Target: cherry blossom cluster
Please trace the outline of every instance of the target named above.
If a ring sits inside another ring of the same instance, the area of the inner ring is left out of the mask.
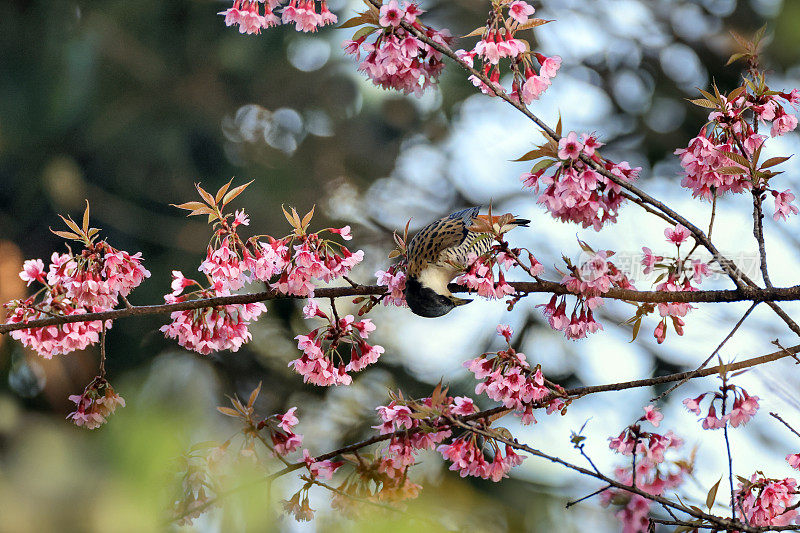
[[[141,253],[131,254],[113,247],[105,241],[98,240],[99,229],[89,227],[89,207],[87,203],[81,227],[70,218],[62,218],[70,231],[53,231],[58,236],[81,243],[83,250],[75,254],[71,249],[65,254],[53,253],[46,272],[42,259],[25,260],[19,276],[29,286],[34,283],[41,288],[26,300],[12,300],[4,305],[9,311],[6,323],[20,323],[43,318],[107,311],[117,306],[120,298],[124,298],[151,273],[142,266]],[[99,341],[103,325],[100,321],[70,323],[37,328],[27,328],[11,332],[11,336],[47,359],[55,355],[83,349]],[[111,328],[111,321],[106,321],[105,328]]]
[[[386,287],[387,293],[382,300],[384,306],[390,306],[407,307],[405,299],[406,274],[399,265],[393,265],[385,270],[378,270],[375,274],[378,285]]]
[[[736,194],[751,190],[760,195],[769,190],[776,205],[773,217],[776,221],[800,212],[791,202],[796,198],[789,189],[782,191],[769,187],[770,180],[779,173],[769,169],[785,161],[789,157],[774,157],[760,163],[762,148],[768,137],[758,134],[759,122],[771,122],[770,136],[775,137],[792,131],[797,127],[798,119],[794,114],[787,112],[787,104],[795,109],[800,102],[800,91],[781,92],[770,90],[765,81],[764,74],[752,69],[743,84],[726,95],[720,93],[715,85],[713,94],[701,90],[703,97],[692,101],[697,105],[711,110],[707,122],[696,137],[689,141],[687,147],[674,151],[679,157],[684,173],[683,186],[692,190],[693,195],[710,201],[716,196],[729,192]]]
[[[797,481],[793,478],[776,479],[766,478],[762,472],[756,472],[748,479],[738,476],[740,481],[735,494],[736,507],[742,512],[747,523],[752,526],[784,526],[794,523],[798,515],[796,508],[797,502]]]
[[[557,142],[551,140],[522,156],[518,161],[528,161],[539,160],[530,171],[521,176],[524,187],[533,189],[539,196],[537,200],[553,217],[564,222],[573,222],[585,228],[591,227],[598,231],[607,223],[615,223],[619,209],[625,200],[621,193],[621,186],[592,168],[582,160],[581,156],[586,156],[623,182],[629,182],[638,178],[641,167],[632,168],[628,162],[614,163],[601,157],[596,150],[603,145],[594,135],[584,134],[579,137],[574,131]],[[547,171],[552,167],[556,168],[553,173]]]
[[[361,508],[357,500],[365,500],[374,502],[399,501],[416,498],[422,487],[409,479],[409,468],[415,464],[419,451],[433,448],[451,435],[450,417],[470,415],[477,411],[471,399],[464,397],[449,397],[446,389],[437,386],[430,397],[419,400],[406,400],[401,392],[390,394],[392,400],[388,405],[376,407],[382,424],[372,426],[383,435],[391,434],[391,438],[386,445],[373,454],[343,454],[342,458],[351,466],[343,481],[335,488],[331,503],[332,507],[351,517],[359,516]],[[285,502],[285,510],[299,520],[304,520],[310,515],[307,494],[303,492],[307,486]],[[312,476],[321,475],[327,479],[344,463],[326,461],[309,464],[309,470]],[[312,460],[304,449],[304,459],[307,464]],[[316,474],[315,469],[323,472]]]
[[[675,257],[668,257],[657,255],[648,247],[642,247],[643,254],[641,262],[644,274],[657,273],[655,290],[669,292],[694,291],[700,290],[696,287],[712,274],[712,270],[708,263],[691,257],[694,248],[681,258],[681,245],[687,242],[691,234],[689,230],[680,224],[664,229],[665,240],[676,247]],[[654,306],[650,304],[641,305],[636,314],[628,323],[633,323],[636,332],[643,316],[657,310],[661,318],[654,331],[654,336],[659,344],[664,343],[670,322],[678,335],[682,335],[685,323],[683,319],[694,306],[687,303],[673,302],[661,302]]]
[[[629,278],[609,259],[615,252],[608,250],[595,251],[584,242],[578,241],[581,247],[587,255],[583,263],[577,266],[565,258],[567,272],[563,274],[562,283],[570,292],[578,296],[570,317],[567,317],[566,308],[567,297],[553,295],[548,303],[536,306],[543,308],[543,313],[552,328],[559,331],[563,331],[568,339],[578,340],[603,329],[602,325],[594,319],[593,310],[604,304],[602,297],[611,287],[636,290]]]
[[[435,85],[444,66],[441,53],[417,36],[411,28],[428,39],[441,46],[447,48],[452,39],[448,30],[435,30],[422,24],[418,18],[424,12],[416,2],[403,2],[401,6],[396,0],[390,0],[378,10],[373,8],[345,22],[341,27],[363,26],[354,34],[352,40],[346,40],[342,45],[346,53],[355,57],[356,61],[360,61],[358,70],[362,72],[377,86],[387,89],[401,90],[406,94],[421,95],[427,88]]]
[[[245,190],[249,183],[231,189],[229,181],[213,196],[198,185],[197,190],[204,202],[189,202],[176,207],[190,211],[190,215],[207,215],[213,224],[214,234],[208,247],[206,257],[198,269],[206,278],[207,284],[185,277],[180,271],[173,271],[172,292],[164,297],[168,304],[203,298],[226,296],[250,283],[261,281],[277,292],[290,295],[313,296],[316,282],[328,282],[348,274],[353,267],[363,259],[363,251],[352,252],[342,244],[320,236],[324,231],[347,240],[352,239],[349,226],[328,229],[315,233],[308,232],[314,209],[301,218],[294,209],[283,212],[293,229],[291,234],[278,240],[270,236],[255,236],[243,241],[237,232],[241,227],[249,225],[249,218],[242,209],[232,214],[223,214],[224,207]],[[180,345],[203,354],[224,350],[236,351],[252,337],[247,326],[267,310],[262,302],[236,304],[173,312],[171,316],[172,322],[160,328],[167,337],[177,339]],[[184,293],[187,288],[195,289]]]
[[[231,407],[223,406],[216,409],[221,413],[236,419],[242,423],[241,444],[237,453],[230,453],[233,438],[219,445],[204,443],[194,447],[182,457],[180,489],[173,503],[173,512],[181,525],[190,524],[192,520],[208,509],[219,494],[226,490],[225,483],[227,479],[223,463],[228,467],[244,461],[249,468],[258,461],[257,443],[262,443],[271,457],[284,457],[300,448],[303,436],[295,433],[294,428],[299,422],[296,413],[297,408],[293,407],[283,414],[275,414],[262,419],[256,416],[254,405],[261,391],[261,383],[251,393],[246,404],[235,397],[231,399]],[[318,461],[310,455],[308,450],[302,449],[302,461],[311,479],[331,479],[334,472],[344,463],[327,460]],[[303,512],[299,516],[311,519],[314,511],[297,500],[296,505],[285,505],[286,510],[296,515],[302,507]],[[264,436],[265,431],[269,436],[269,440]]]
[[[95,429],[107,422],[107,418],[112,415],[118,406],[125,407],[125,401],[103,377],[97,376],[85,389],[81,395],[69,395],[69,400],[76,404],[76,409],[66,417],[77,426],[89,429]]]
[[[706,392],[695,398],[688,398],[682,401],[687,410],[699,416],[702,412],[701,403],[707,396],[711,398],[708,404],[708,409],[705,416],[702,420],[703,429],[711,430],[721,428],[728,424],[734,427],[746,424],[757,412],[759,408],[759,396],[750,396],[744,388],[731,384],[725,383],[718,392]],[[726,410],[726,400],[733,398],[732,406]],[[719,417],[716,404],[719,404],[720,410]]]
[[[509,271],[514,268],[520,268],[533,278],[544,273],[544,267],[534,256],[530,251],[519,248],[511,248],[505,239],[505,233],[509,231],[515,227],[513,215],[507,214],[500,216],[493,216],[490,209],[489,215],[480,215],[475,220],[470,230],[482,234],[480,238],[493,240],[492,244],[487,252],[481,255],[470,251],[464,274],[458,277],[455,282],[477,292],[478,295],[491,299],[499,299],[516,294],[514,288],[506,281],[504,271]],[[519,299],[515,297],[510,302],[511,307]],[[523,255],[527,255],[527,264],[523,259]],[[495,266],[499,267],[495,275]]]
[[[500,82],[501,73],[501,60],[508,58],[508,69],[513,75],[511,91],[509,96],[515,100],[528,104],[539,98],[551,84],[561,65],[561,58],[557,56],[548,57],[533,51],[528,41],[518,38],[518,33],[549,22],[541,19],[528,19],[536,10],[529,4],[521,0],[510,2],[493,2],[486,24],[471,32],[467,37],[481,36],[471,51],[459,50],[455,51],[458,58],[473,68],[477,59],[479,64],[476,68],[490,80],[491,87],[475,75],[469,77],[470,81],[486,95],[493,96],[507,92]]]
[[[326,0],[289,0],[288,4],[281,7],[285,0],[235,0],[232,7],[219,13],[224,16],[226,26],[238,26],[241,34],[260,34],[261,30],[280,25],[294,23],[297,31],[308,32],[316,32],[318,28],[336,23],[338,19],[328,8]],[[276,13],[277,9],[282,9],[280,18]]]
[[[497,333],[504,338],[508,348],[496,352],[486,353],[479,357],[465,362],[464,366],[472,372],[477,380],[484,380],[476,386],[475,394],[485,394],[490,398],[501,403],[506,407],[514,410],[524,424],[536,423],[533,410],[537,403],[549,397],[554,392],[546,384],[540,366],[532,370],[524,354],[511,347],[510,341],[513,333],[508,325],[498,325]],[[561,398],[555,397],[547,403],[547,414],[562,410],[566,405]],[[556,393],[561,392],[556,386]]]
[[[419,486],[406,486],[407,469],[415,463],[415,457],[419,450],[436,448],[451,463],[450,470],[459,472],[462,477],[471,476],[498,481],[508,476],[509,469],[522,463],[523,458],[516,454],[511,447],[505,446],[505,457],[497,440],[488,438],[480,445],[474,433],[468,432],[446,444],[435,445],[451,436],[451,429],[441,429],[448,426],[448,420],[456,416],[468,416],[478,411],[472,399],[465,397],[447,397],[447,390],[438,385],[430,397],[417,401],[406,401],[400,393],[393,395],[393,401],[388,405],[377,408],[383,424],[373,427],[383,434],[394,433],[401,430],[407,430],[405,434],[393,436],[388,446],[381,451],[377,470],[392,481],[381,480],[388,489],[393,499],[404,499],[417,496]],[[489,447],[493,452],[493,460],[487,460],[484,454],[484,447]]]
[[[267,310],[265,305],[259,301],[254,303],[225,305],[173,312],[170,314],[171,322],[159,328],[166,337],[176,339],[179,345],[204,355],[223,350],[236,351],[253,337],[247,327]],[[221,295],[213,290],[200,289],[187,294],[181,294],[182,289],[165,296],[166,303],[176,303],[193,299],[209,298]],[[182,283],[198,284],[197,282],[184,277],[180,271],[173,271],[173,287]]]
[[[222,492],[216,475],[220,469],[220,464],[230,443],[228,441],[219,446],[210,448],[197,446],[179,458],[177,467],[179,474],[178,486],[172,498],[171,513],[179,526],[189,525],[204,512],[208,510],[218,494]]]
[[[341,385],[349,385],[353,379],[347,372],[357,372],[376,362],[384,351],[384,347],[369,344],[366,340],[371,332],[375,330],[375,326],[369,318],[358,321],[351,314],[339,319],[333,303],[331,316],[321,310],[316,302],[310,299],[303,309],[304,316],[308,319],[321,318],[327,321],[327,325],[314,329],[307,334],[294,337],[298,342],[298,348],[303,351],[303,355],[288,364],[303,377],[304,382],[320,386]],[[346,365],[341,352],[349,345],[349,360]]]
[[[618,437],[610,438],[609,448],[624,456],[635,457],[631,465],[617,468],[614,473],[618,481],[626,485],[632,485],[652,495],[663,495],[667,490],[674,489],[683,483],[685,473],[692,471],[692,465],[683,460],[667,461],[666,454],[681,448],[684,442],[671,431],[662,434],[643,430],[641,424],[647,422],[655,427],[659,426],[663,416],[654,406],[649,405],[644,408],[645,414],[634,424],[625,428]],[[602,503],[607,506],[614,505],[620,507],[615,514],[622,524],[624,532],[636,533],[648,530],[651,500],[623,490],[612,489],[602,492]],[[636,469],[634,476],[633,463]]]
[[[414,465],[419,451],[434,448],[445,439],[451,436],[451,430],[447,428],[447,417],[468,415],[478,411],[473,402],[469,397],[447,397],[447,390],[437,386],[430,397],[419,400],[406,400],[400,392],[392,395],[392,400],[388,405],[376,407],[382,424],[372,426],[383,435],[404,431],[400,434],[393,435],[388,444],[376,454],[374,464],[356,469],[358,476],[347,483],[348,491],[354,491],[358,486],[363,490],[370,480],[379,482],[379,490],[372,495],[378,499],[394,501],[416,498],[422,488],[408,479],[409,468]]]
[[[499,442],[493,439],[485,439],[483,443],[479,443],[477,436],[473,433],[468,433],[454,440],[449,445],[440,445],[437,449],[443,457],[451,462],[450,470],[459,472],[461,477],[472,476],[490,480],[497,482],[508,476],[510,469],[521,464],[525,457],[516,454],[511,446],[505,444],[505,456],[504,456]],[[493,458],[490,462],[486,459],[484,450],[488,446],[492,450]]]

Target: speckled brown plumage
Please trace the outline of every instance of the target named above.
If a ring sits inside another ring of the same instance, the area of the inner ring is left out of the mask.
[[[457,212],[433,222],[421,229],[410,242],[408,248],[408,276],[417,277],[424,268],[430,265],[452,268],[454,273],[466,266],[468,256],[470,252],[480,255],[488,251],[491,245],[491,239],[487,238],[486,234],[476,233],[468,230],[473,220],[479,213],[481,207],[474,207]]]

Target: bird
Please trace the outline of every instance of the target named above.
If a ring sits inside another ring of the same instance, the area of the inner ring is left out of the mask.
[[[491,250],[492,240],[490,234],[479,232],[475,226],[476,219],[482,219],[490,224],[498,222],[513,227],[519,226],[528,227],[530,220],[517,218],[510,214],[497,216],[486,215],[479,215],[481,207],[477,206],[460,210],[433,222],[419,230],[407,246],[407,266],[405,296],[407,304],[413,313],[422,317],[433,318],[443,316],[456,307],[467,304],[473,300],[455,297],[448,289],[448,284],[456,277],[467,270],[470,252],[480,256]]]

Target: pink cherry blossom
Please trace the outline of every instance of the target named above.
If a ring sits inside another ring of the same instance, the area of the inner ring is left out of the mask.
[[[786,460],[792,468],[799,470],[800,470],[800,454],[791,454],[786,456]]]
[[[293,427],[299,423],[298,419],[294,414],[298,407],[292,407],[284,414],[278,416],[279,422],[278,426],[287,433],[291,433]]]
[[[699,416],[701,412],[700,405],[700,401],[704,398],[706,394],[705,393],[693,399],[688,398],[683,400],[682,404],[683,403],[687,410]]]
[[[603,143],[599,142],[595,136],[584,133],[581,136],[581,141],[583,144],[583,151],[586,155],[590,157],[594,155],[596,150],[605,145]]]
[[[406,281],[406,276],[404,272],[400,270],[396,270],[391,266],[387,271],[379,270],[375,273],[377,280],[377,284],[383,286],[387,287],[388,293],[383,299],[383,305],[406,306],[404,293]]]
[[[730,140],[724,143],[718,142],[713,138],[707,137],[705,131],[701,131],[699,135],[690,141],[686,149],[677,149],[674,154],[679,155],[685,176],[681,183],[685,187],[692,189],[694,197],[701,197],[711,202],[715,194],[722,194],[726,192],[739,193],[749,190],[752,186],[748,174],[730,174],[717,172],[722,167],[742,167],[724,154],[725,152],[740,153],[739,148]]]
[[[524,24],[528,21],[528,17],[534,14],[535,9],[526,2],[519,0],[515,0],[510,4],[508,13],[510,17],[517,21],[520,24]]]
[[[68,399],[76,404],[76,410],[68,415],[66,419],[71,419],[76,426],[80,426],[90,429],[95,429],[105,423],[108,417],[114,413],[117,407],[125,407],[125,401],[104,378],[98,376],[89,384],[81,395],[70,395]]]
[[[664,230],[664,234],[667,239],[667,241],[679,246],[688,238],[691,234],[687,228],[680,224],[678,224],[673,228],[668,228]]]
[[[329,460],[317,461],[312,457],[310,455],[307,449],[303,449],[303,460],[306,464],[309,471],[312,477],[318,477],[327,480],[331,479],[336,470],[344,463],[342,462],[334,462]]]
[[[707,416],[703,420],[702,424],[702,428],[709,430],[718,429],[724,427],[726,422],[726,416],[721,419],[716,416],[716,410],[713,403],[709,409]]]
[[[478,411],[478,409],[474,404],[473,399],[466,397],[455,397],[453,401],[453,406],[451,410],[453,414],[464,416],[467,415],[472,414]]]
[[[775,206],[775,212],[773,216],[774,220],[778,221],[782,219],[785,220],[787,216],[795,215],[800,211],[797,206],[792,205],[793,200],[795,199],[795,195],[788,189],[782,192],[771,191],[774,198]]]
[[[781,113],[772,123],[772,127],[770,133],[772,137],[779,136],[794,130],[798,124],[798,119],[793,115],[785,113]]]
[[[399,26],[405,14],[398,4],[397,0],[391,0],[385,5],[381,6],[379,14],[379,25],[386,27],[395,27]]]
[[[227,350],[236,351],[252,338],[247,326],[261,314],[268,311],[262,302],[228,305],[210,308],[171,312],[172,322],[159,328],[167,337],[176,339],[179,345],[206,355],[216,351]],[[168,304],[182,299],[168,295],[164,297]]]
[[[44,274],[44,262],[40,259],[33,260],[26,260],[23,265],[23,269],[19,275],[22,280],[27,282],[26,285],[29,286],[34,281],[38,281],[41,283],[45,283]]]
[[[657,256],[653,254],[651,249],[647,247],[642,247],[643,254],[642,265],[645,267],[642,274],[648,274],[653,271],[656,262],[661,261],[664,259],[662,256]]]
[[[560,68],[563,59],[559,56],[555,56],[547,57],[537,53],[536,56],[540,64],[540,75],[548,79],[554,78]],[[595,143],[596,140],[592,142],[593,147],[592,152],[597,148],[599,143]]]
[[[736,500],[741,502],[740,508],[748,524],[759,527],[768,526],[783,526],[791,524],[797,516],[797,509],[786,510],[795,505],[797,500],[797,481],[791,477],[780,480],[767,478],[761,473],[754,473],[747,482],[740,482],[736,491]]]
[[[658,411],[656,407],[652,405],[649,405],[644,407],[645,414],[643,419],[648,421],[652,423],[655,428],[659,426],[660,422],[663,418],[663,414]]]
[[[510,326],[501,324],[497,326],[496,330],[499,335],[505,338],[506,341],[509,342],[513,334],[513,332]]]
[[[567,136],[560,139],[558,145],[558,157],[563,160],[569,160],[567,159],[575,160],[579,158],[583,145],[578,139],[578,134],[571,130]]]

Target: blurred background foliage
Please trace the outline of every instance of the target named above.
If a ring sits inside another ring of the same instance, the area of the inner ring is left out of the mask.
[[[449,65],[438,89],[418,99],[376,89],[359,75],[339,45],[353,30],[327,29],[313,36],[279,26],[256,36],[241,36],[214,13],[229,6],[211,1],[7,1],[0,4],[0,299],[6,301],[26,293],[18,274],[23,258],[46,257],[64,246],[48,229],[60,225],[57,213],[78,215],[88,198],[94,222],[115,247],[142,254],[153,276],[130,297],[134,304],[159,303],[168,290],[171,269],[196,272],[210,235],[202,221],[185,218],[168,204],[193,200],[196,181],[213,190],[231,178],[256,181],[236,203],[252,216],[251,231],[281,236],[288,230],[279,208],[286,203],[305,211],[318,204],[316,226],[349,223],[368,258],[353,277],[371,283],[375,269],[386,267],[391,233],[413,216],[412,229],[465,204],[499,204],[534,219],[543,230],[524,239],[546,266],[554,264],[562,250],[574,250],[574,226],[557,230],[517,181],[525,166],[507,162],[525,152],[539,134],[499,103],[477,94],[462,70]],[[0,531],[92,530],[137,531],[164,529],[174,459],[195,442],[227,438],[237,430],[212,409],[230,395],[246,396],[260,380],[264,385],[257,409],[265,415],[297,405],[308,448],[319,453],[367,435],[388,389],[400,388],[409,396],[427,396],[442,376],[458,394],[471,394],[473,385],[459,365],[492,345],[495,323],[511,321],[520,333],[516,343],[544,366],[548,377],[568,386],[688,369],[706,356],[678,357],[646,338],[627,349],[627,332],[591,351],[592,342],[568,343],[547,329],[530,301],[505,318],[502,303],[481,303],[438,322],[424,321],[398,309],[376,310],[377,337],[388,351],[376,367],[362,373],[351,388],[324,390],[307,386],[285,366],[296,354],[293,336],[312,328],[302,322],[297,301],[276,301],[252,329],[254,340],[237,352],[202,357],[184,352],[157,331],[166,316],[118,321],[109,335],[109,378],[128,403],[103,429],[87,432],[62,421],[71,405],[66,396],[80,392],[96,371],[96,349],[44,361],[7,338],[0,339]],[[677,186],[677,167],[671,152],[696,134],[706,115],[683,100],[714,80],[727,90],[738,84],[739,69],[723,65],[733,49],[728,30],[750,34],[766,22],[770,36],[764,62],[777,89],[791,89],[800,77],[800,3],[777,0],[600,0],[535,2],[540,17],[557,20],[535,32],[538,50],[565,58],[561,74],[534,110],[552,124],[560,110],[567,130],[597,131],[607,146],[603,154],[645,167],[641,178],[648,187]],[[597,531],[616,529],[614,518],[591,502],[564,512],[563,502],[594,487],[530,459],[505,483],[457,480],[432,453],[417,470],[426,487],[404,525],[390,516],[359,525],[328,513],[310,525],[298,525],[281,515],[263,486],[233,500],[227,511],[203,516],[194,526],[205,531],[262,530],[403,531],[418,527],[418,520],[434,520],[455,531],[585,531],[585,523],[597,524]],[[463,36],[485,20],[486,4],[475,0],[424,1],[425,22]],[[620,410],[611,427],[621,429],[634,415],[631,407],[617,408],[610,401],[555,426],[547,438],[556,451],[568,448],[568,428],[578,428],[586,418]],[[360,3],[331,0],[330,7],[344,21]],[[606,310],[607,331],[626,318],[624,307]],[[613,369],[585,358],[610,353],[620,351]],[[643,405],[652,390],[621,400]],[[597,453],[605,453],[605,430],[595,440]],[[755,439],[779,442],[764,430]],[[286,498],[293,481],[276,488]],[[323,494],[311,506],[325,509]],[[736,316],[720,314],[718,325]]]

